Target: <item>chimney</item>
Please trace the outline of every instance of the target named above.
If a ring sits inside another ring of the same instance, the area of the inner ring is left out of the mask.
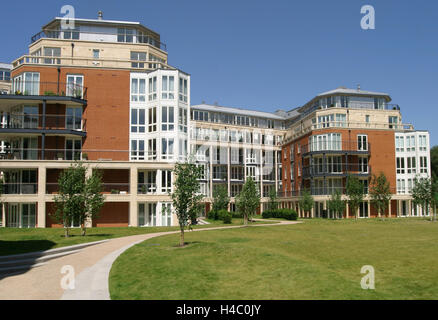
[[[104,12],[100,11],[98,13],[98,20],[103,20],[103,13]]]

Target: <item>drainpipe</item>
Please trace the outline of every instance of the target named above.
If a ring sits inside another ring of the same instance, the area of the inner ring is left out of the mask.
[[[59,66],[57,69],[58,73],[58,77],[57,88],[57,93],[59,96],[60,82],[60,77],[61,69]]]

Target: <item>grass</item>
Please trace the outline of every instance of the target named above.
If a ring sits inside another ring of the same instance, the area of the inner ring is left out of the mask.
[[[438,299],[438,224],[422,219],[399,219],[345,220],[331,221],[315,219],[297,225],[223,230],[191,233],[187,233],[185,240],[191,244],[183,248],[177,248],[178,234],[151,239],[129,249],[116,260],[111,270],[109,283],[111,299],[208,299],[242,300],[263,299],[291,300],[296,299]],[[375,290],[362,290],[360,284],[363,275],[360,271],[363,265],[372,265],[375,269]]]
[[[41,228],[24,229],[14,228],[0,228],[0,256],[46,250],[66,246],[108,239],[141,234],[179,230],[179,227],[146,227],[142,228],[130,227],[122,227],[120,228],[87,228],[86,236],[80,236],[81,230],[76,228],[71,229],[69,238],[64,238],[64,229],[60,228],[49,228],[45,229]],[[193,227],[194,229],[201,228],[206,228],[226,226],[222,221],[213,221],[207,220],[212,224],[208,225],[198,225]],[[243,225],[243,219],[233,219],[232,225]]]

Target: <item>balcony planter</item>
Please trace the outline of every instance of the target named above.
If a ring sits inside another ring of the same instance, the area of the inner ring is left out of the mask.
[[[61,153],[57,153],[57,159],[59,160],[63,160],[63,154]]]
[[[83,153],[82,156],[82,160],[88,160],[88,154],[87,153]]]
[[[120,194],[120,191],[115,189],[112,189],[111,192],[111,194]]]

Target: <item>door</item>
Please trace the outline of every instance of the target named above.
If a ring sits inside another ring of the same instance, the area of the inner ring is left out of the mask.
[[[82,75],[67,75],[67,90],[66,95],[68,96],[82,99],[83,97],[83,84],[84,80]]]
[[[38,148],[38,138],[23,138],[22,142],[23,156],[23,160],[37,160]]]
[[[359,217],[362,218],[366,218],[370,217],[368,215],[368,202],[362,202],[359,207]]]
[[[35,204],[22,204],[21,227],[24,228],[34,228],[36,224],[36,208]]]
[[[15,228],[19,228],[20,224],[19,213],[19,204],[9,204],[7,222],[7,227]]]

